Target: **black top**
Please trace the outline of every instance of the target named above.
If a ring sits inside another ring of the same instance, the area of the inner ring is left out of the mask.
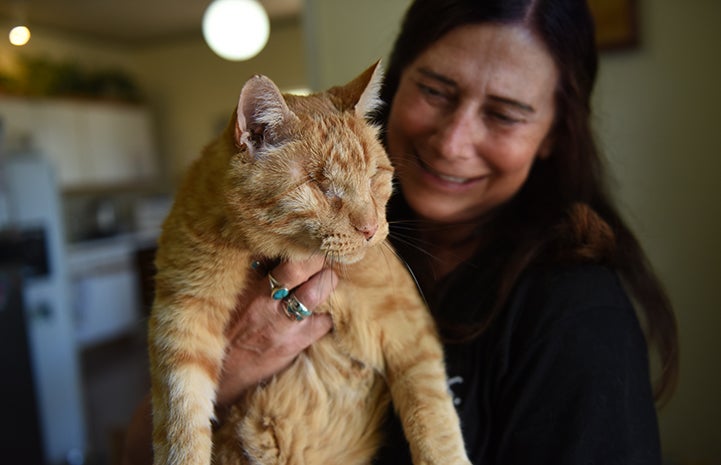
[[[619,279],[611,269],[595,264],[537,266],[526,272],[516,286],[506,307],[484,332],[469,342],[445,345],[449,382],[459,414],[468,452],[473,463],[486,465],[661,464],[657,420],[649,377],[646,343],[633,308]],[[399,465],[410,463],[407,447],[396,418],[391,418],[386,446],[374,463]],[[470,290],[482,294],[482,283],[475,282],[478,274],[466,270],[464,278],[455,280],[431,307],[453,309],[456,301],[474,302],[462,296]]]
[[[647,346],[634,309],[617,274],[609,264],[618,259],[612,239],[598,234],[609,228],[589,207],[571,208],[561,219],[543,215],[544,209],[524,209],[523,203],[496,211],[485,225],[478,225],[485,242],[476,255],[439,281],[427,276],[418,276],[430,307],[445,337],[451,335],[447,328],[472,327],[488,321],[502,287],[500,279],[509,264],[525,253],[521,248],[528,238],[547,237],[516,282],[504,304],[481,333],[466,342],[445,343],[448,381],[460,418],[468,455],[474,464],[493,465],[622,465],[661,464],[659,433],[649,373]],[[395,195],[389,205],[392,240],[399,253],[416,271],[427,272],[433,268],[433,257],[419,252],[403,229],[406,222],[415,220],[402,196]],[[411,464],[408,447],[395,415],[389,416],[387,442],[374,463],[381,465]]]

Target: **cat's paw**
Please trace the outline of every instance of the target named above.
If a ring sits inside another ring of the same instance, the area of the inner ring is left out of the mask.
[[[419,461],[418,462],[414,461],[414,465],[472,465],[472,463],[463,453],[461,456],[453,457],[440,457],[426,458]]]

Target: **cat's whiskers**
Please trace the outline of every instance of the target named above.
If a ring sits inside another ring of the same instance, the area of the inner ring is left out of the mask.
[[[335,258],[333,252],[327,251],[323,252],[324,260],[324,267],[333,271],[337,270],[339,263]],[[318,295],[325,295],[324,288],[326,286],[333,287],[333,279],[332,275],[326,275],[328,280],[320,280],[318,283],[319,288]],[[332,303],[333,305],[333,299],[328,299],[326,302],[329,307],[329,311],[332,315],[333,311]]]
[[[384,258],[389,266],[390,259],[387,257],[386,253],[389,252],[396,257],[399,261],[403,263],[414,282],[417,290],[422,298],[427,307],[428,303],[417,278],[409,265],[397,251],[392,247],[390,243],[384,241],[381,245]]]
[[[338,274],[342,276],[347,268],[347,264],[342,260],[337,252],[327,251],[326,254],[326,263],[330,266],[327,266]]]
[[[404,234],[397,229],[400,229],[396,227],[389,233],[389,237],[408,246],[409,246],[434,260],[438,261],[440,259],[423,247],[432,245],[428,241],[424,241],[414,235]],[[407,227],[406,230],[415,230],[415,228]]]
[[[422,165],[419,161],[416,155],[412,153],[406,153],[401,157],[393,157],[392,163],[395,169],[400,169],[404,168],[404,165],[413,165],[416,167],[422,167]]]

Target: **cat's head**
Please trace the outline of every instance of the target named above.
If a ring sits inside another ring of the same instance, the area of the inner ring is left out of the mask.
[[[324,92],[307,96],[283,95],[271,80],[263,76],[255,76],[246,83],[241,91],[232,135],[236,150],[229,173],[228,204],[232,210],[231,215],[243,222],[243,228],[250,231],[246,238],[255,252],[268,256],[297,259],[321,253],[338,262],[351,263],[362,258],[367,248],[384,240],[389,230],[385,217],[386,204],[392,191],[392,166],[378,136],[378,129],[368,123],[369,114],[376,109],[381,78],[380,66],[376,64],[346,85],[332,88]]]

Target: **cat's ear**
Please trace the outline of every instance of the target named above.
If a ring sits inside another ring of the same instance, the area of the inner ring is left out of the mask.
[[[346,85],[332,88],[328,91],[331,95],[337,108],[342,111],[352,110],[360,117],[368,118],[383,104],[379,96],[383,76],[383,72],[380,60],[379,60]]]
[[[379,96],[383,78],[383,71],[380,59],[359,76],[361,83],[365,80],[367,80],[363,90],[355,106],[355,111],[358,116],[368,118],[382,105],[382,101]],[[368,73],[371,75],[367,77]]]
[[[255,157],[259,149],[268,144],[273,145],[279,142],[281,126],[297,118],[288,107],[278,87],[267,76],[255,75],[246,82],[241,91],[237,108],[237,121],[235,135],[239,147],[245,145],[248,149],[250,154]]]

